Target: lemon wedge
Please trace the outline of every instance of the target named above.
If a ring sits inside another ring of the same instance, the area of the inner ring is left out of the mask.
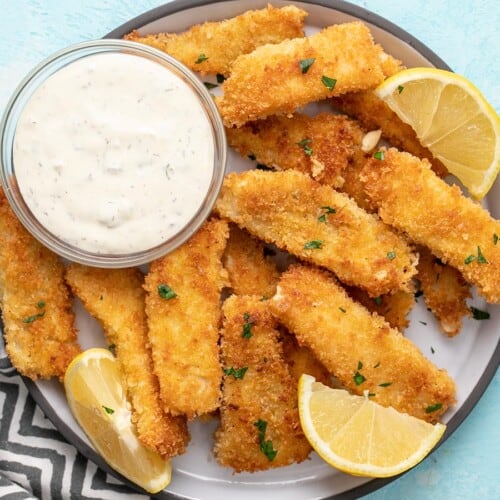
[[[64,385],[69,406],[75,418],[85,432],[95,448],[112,468],[150,493],[157,493],[167,486],[171,479],[171,464],[157,453],[144,447],[138,439],[132,422],[118,363],[113,355],[107,349],[91,348],[76,356],[67,368],[64,379]]]
[[[397,114],[399,118],[414,129],[421,143],[456,176],[476,199],[481,199],[489,191],[500,169],[500,117],[475,86],[463,76],[444,70],[423,67],[403,70],[385,80],[374,92],[381,99]]]
[[[374,477],[389,477],[404,472],[418,463],[427,455],[441,438],[446,428],[443,424],[432,424],[373,402],[367,397],[351,395],[345,390],[333,389],[315,381],[314,377],[305,374],[299,379],[298,394],[300,419],[303,431],[313,448],[329,465],[352,475]]]

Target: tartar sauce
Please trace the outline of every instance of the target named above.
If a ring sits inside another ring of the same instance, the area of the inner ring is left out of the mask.
[[[162,243],[180,231],[197,213],[209,189],[213,174],[214,142],[210,121],[193,90],[179,77],[159,64],[144,57],[122,53],[102,53],[77,60],[50,76],[32,95],[21,114],[15,133],[13,159],[16,177],[22,196],[38,221],[57,237],[83,250],[101,254],[121,254],[146,250]]]

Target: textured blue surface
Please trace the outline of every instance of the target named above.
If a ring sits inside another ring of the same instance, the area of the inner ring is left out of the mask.
[[[0,112],[20,79],[40,60],[55,51],[74,42],[97,38],[129,19],[165,2],[161,0],[30,0],[0,0],[0,29],[2,40],[0,46]],[[441,0],[359,0],[351,2],[368,9],[392,21],[419,39],[449,64],[453,70],[466,76],[474,82],[498,111],[500,107],[500,69],[499,65],[500,39],[498,28],[500,24],[500,3],[495,0]],[[462,425],[429,459],[402,477],[367,497],[371,500],[392,499],[426,499],[433,498],[456,499],[500,499],[500,428],[498,424],[500,412],[500,377],[498,372],[482,399]]]

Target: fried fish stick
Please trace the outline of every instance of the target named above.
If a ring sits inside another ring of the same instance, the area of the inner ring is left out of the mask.
[[[254,155],[258,162],[279,170],[296,169],[311,176],[319,182],[335,187],[341,186],[343,182],[342,173],[352,159],[355,151],[361,144],[365,132],[357,123],[344,116],[327,113],[321,113],[314,117],[310,117],[304,114],[296,113],[292,117],[280,116],[273,116],[263,120],[249,123],[239,128],[228,128],[226,132],[228,143],[243,156]]]
[[[276,290],[276,286],[279,279],[279,272],[274,262],[268,257],[264,255],[264,247],[263,243],[253,238],[245,231],[239,228],[235,225],[231,225],[229,237],[223,257],[223,264],[228,273],[230,286],[234,293],[238,295],[259,295],[263,297],[269,298],[273,296]]]
[[[471,297],[470,287],[459,271],[435,258],[430,251],[424,247],[420,247],[418,251],[419,255],[418,272],[417,277],[420,283],[426,305],[432,312],[438,321],[442,331],[451,338],[460,332],[463,318],[471,314],[466,300]]]
[[[430,362],[411,341],[389,325],[382,317],[371,313],[361,305],[349,298],[347,294],[326,271],[310,267],[295,265],[282,275],[277,293],[270,302],[270,306],[280,322],[295,334],[300,344],[308,346],[318,358],[341,382],[350,391],[361,396],[366,390],[374,401],[384,406],[391,406],[400,411],[431,422],[435,421],[455,400],[455,384],[446,371],[439,369]]]
[[[415,303],[415,297],[413,292],[399,291],[391,295],[383,295],[376,297],[370,297],[361,289],[353,287],[346,287],[346,291],[351,298],[361,304],[371,312],[375,312],[384,318],[392,327],[397,329],[402,332],[409,324],[407,317]]]
[[[58,257],[43,246],[28,233],[12,212],[3,191],[0,186],[0,299],[7,353],[14,367],[23,375],[32,379],[57,377],[62,380],[68,364],[81,351],[78,344],[70,295],[64,280],[64,267]]]
[[[148,336],[152,351],[154,370],[159,381],[161,398],[166,411],[174,415],[186,414],[190,420],[196,416],[211,412],[218,408],[222,375],[218,350],[220,311],[220,292],[227,283],[227,274],[220,263],[228,235],[228,226],[226,222],[212,219],[205,223],[186,243],[171,253],[153,262],[145,279]]]
[[[500,235],[500,222],[492,218],[488,212],[478,204],[463,195],[458,187],[448,185],[433,172],[428,161],[419,159],[409,154],[390,149],[385,152],[384,161],[370,158],[366,163],[361,173],[361,178],[372,201],[378,208],[379,214],[383,221],[407,233],[411,240],[428,248],[442,261],[459,270],[468,282],[477,286],[480,294],[490,303],[500,303],[500,245],[496,244],[495,235]]]
[[[128,398],[132,407],[132,420],[136,426],[139,439],[145,445],[167,458],[183,453],[189,440],[186,421],[184,417],[174,417],[164,412],[160,401],[158,381],[153,372],[151,353],[148,343],[146,318],[144,310],[144,299],[145,293],[142,287],[144,278],[138,269],[98,269],[72,263],[67,269],[66,278],[74,293],[78,296],[89,313],[101,323],[108,343],[113,346],[125,380]]]
[[[260,301],[260,296],[232,296],[223,303],[224,323],[221,335],[221,351],[224,368],[223,399],[220,411],[221,423],[215,434],[214,454],[219,464],[231,467],[238,472],[246,471],[253,472],[282,466],[305,460],[312,449],[302,432],[298,415],[297,384],[293,379],[284,360],[276,323],[265,302]]]
[[[249,121],[260,119],[276,114],[288,114],[311,102],[350,92],[373,88],[383,81],[384,75],[381,66],[381,47],[376,45],[367,26],[359,21],[331,26],[310,37],[287,40],[277,44],[260,46],[251,53],[238,57],[231,68],[231,75],[223,84],[224,97],[216,99],[226,127],[240,126]],[[307,70],[299,62],[314,60]]]
[[[432,154],[428,149],[421,145],[413,129],[407,124],[400,120],[398,116],[380,99],[371,91],[361,91],[363,92],[349,93],[333,98],[333,104],[335,108],[358,120],[362,126],[369,130],[380,129],[383,137],[389,141],[392,145],[400,149],[408,152],[418,157],[428,159],[437,175],[444,178],[448,173],[446,167],[437,159]]]
[[[272,243],[298,257],[332,270],[343,282],[363,288],[372,296],[408,288],[408,283],[415,272],[415,257],[404,239],[393,232],[373,215],[367,213],[359,207],[347,196],[317,182],[306,175],[296,171],[272,172],[251,170],[239,174],[231,173],[225,179],[216,207],[220,215],[229,219],[264,241]]]
[[[146,44],[165,52],[182,62],[191,69],[203,73],[218,73],[228,77],[233,62],[239,55],[251,52],[260,45],[278,43],[286,39],[299,37],[303,36],[303,20],[308,15],[305,11],[294,6],[288,6],[281,8],[275,8],[270,5],[265,9],[247,11],[241,15],[219,22],[208,22],[194,26],[185,32],[180,34],[168,33],[161,33],[142,36],[138,31],[134,31],[124,37],[125,39]]]

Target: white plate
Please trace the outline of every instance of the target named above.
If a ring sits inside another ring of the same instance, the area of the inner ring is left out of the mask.
[[[211,452],[216,421],[202,424],[197,422],[190,426],[192,437],[187,453],[173,460],[174,471],[171,485],[157,498],[202,498],[206,500],[236,497],[240,500],[259,498],[263,500],[274,498],[278,495],[289,500],[311,498],[326,498],[340,495],[344,498],[355,498],[386,484],[387,480],[371,480],[346,475],[329,467],[313,453],[307,462],[270,471],[248,474],[233,474],[231,470],[218,466]],[[488,322],[465,319],[461,334],[451,340],[440,333],[436,323],[420,298],[410,317],[410,328],[405,332],[437,366],[447,369],[457,383],[457,405],[443,416],[448,426],[446,437],[453,432],[475,405],[493,376],[498,362],[500,329],[495,327],[500,323],[500,306],[487,306],[476,294],[470,303],[481,309],[490,311],[491,318]],[[384,46],[385,50],[401,60],[408,66],[436,66],[449,69],[441,59],[407,33],[376,15],[358,7],[339,1],[293,2],[308,11],[307,33],[310,34],[327,25],[359,19],[368,23],[376,40]],[[230,2],[190,1],[178,0],[139,16],[107,35],[115,39],[137,27],[143,34],[164,31],[182,31],[197,23],[227,18],[251,9],[264,7],[268,1],[237,0]],[[69,411],[61,384],[54,381],[27,382],[30,392],[60,432],[84,454],[104,469],[116,475],[94,451]],[[81,348],[105,345],[101,329],[77,301],[75,305]],[[500,218],[500,182],[496,181],[485,203],[495,218]],[[228,163],[230,170],[242,170],[254,166],[251,162],[230,151]],[[274,6],[283,6],[291,2],[272,1]],[[313,111],[319,109],[316,105],[308,108]]]

